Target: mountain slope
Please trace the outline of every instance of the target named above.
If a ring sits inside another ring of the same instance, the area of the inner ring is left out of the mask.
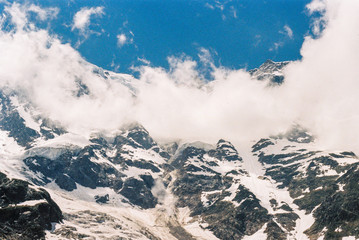
[[[359,158],[349,150],[337,151],[321,150],[316,143],[315,137],[296,124],[289,132],[259,139],[249,150],[220,138],[215,145],[199,142],[187,142],[183,141],[158,143],[144,127],[137,123],[132,123],[114,131],[94,131],[90,134],[76,134],[43,115],[21,95],[4,89],[0,94],[1,104],[0,129],[0,171],[6,175],[0,175],[0,211],[4,212],[0,225],[0,237],[16,239],[33,238],[64,239],[251,239],[342,239],[348,236],[359,237],[358,227],[359,205],[358,167]],[[287,64],[268,61],[259,68],[251,71],[253,79],[268,81],[274,87],[279,87],[284,79],[282,71]],[[129,78],[96,68],[94,72],[104,79],[116,79],[129,88],[135,97],[136,89]],[[76,94],[80,97],[89,94],[85,84],[78,82],[79,90]],[[30,224],[21,229],[17,224],[26,221]]]

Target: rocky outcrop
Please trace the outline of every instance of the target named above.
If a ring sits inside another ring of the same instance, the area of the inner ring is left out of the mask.
[[[272,85],[279,85],[283,83],[284,82],[284,78],[283,69],[289,62],[288,61],[284,62],[275,62],[271,60],[268,60],[265,62],[258,68],[253,69],[249,71],[250,75],[257,80],[262,81],[268,81]]]
[[[58,135],[64,134],[66,130],[58,124],[56,124],[48,118],[37,116],[31,116],[30,111],[29,109],[27,113],[32,117],[32,121],[37,123],[38,127],[36,130],[27,126],[25,119],[21,116],[19,110],[21,107],[24,113],[26,108],[31,108],[30,105],[22,104],[18,104],[18,99],[15,93],[6,93],[0,89],[0,129],[9,132],[9,137],[13,137],[16,142],[21,146],[28,148],[30,148],[35,140],[41,137],[45,139],[51,139]],[[16,99],[14,101],[11,99]]]
[[[61,188],[67,191],[71,191],[76,190],[78,185],[94,189],[98,187],[108,187],[125,197],[127,202],[142,208],[152,208],[156,206],[157,200],[152,194],[151,189],[154,184],[154,179],[151,174],[160,174],[171,166],[165,164],[170,155],[162,150],[143,127],[138,125],[134,125],[126,129],[121,133],[111,139],[102,137],[99,135],[90,139],[90,144],[81,148],[69,148],[65,146],[61,151],[55,149],[61,153],[53,158],[45,156],[41,156],[41,151],[35,151],[35,153],[23,160],[25,164],[30,170],[34,172],[36,177],[32,179],[36,184],[44,185],[53,181]],[[161,162],[152,161],[157,157]],[[99,203],[103,200],[96,199]],[[133,171],[139,174],[133,174],[132,171]]]
[[[324,235],[324,239],[341,239],[346,236],[359,236],[358,228],[359,204],[358,166],[356,154],[347,151],[336,153],[308,150],[303,147],[312,142],[313,138],[305,131],[298,129],[279,137],[272,137],[271,139],[261,140],[253,146],[260,162],[265,166],[265,174],[277,183],[279,188],[287,188],[296,205],[301,209],[305,210],[307,214],[312,213],[315,219],[314,223],[305,233],[314,240]],[[283,227],[289,231],[295,226],[295,222],[298,216],[291,214],[276,216],[278,221]],[[282,145],[282,148],[275,146],[271,149],[271,145]],[[289,145],[283,145],[284,142]]]
[[[29,183],[25,181],[17,179],[8,179],[5,174],[0,173],[0,239],[17,239],[22,240],[41,239],[45,239],[45,230],[52,230],[52,223],[60,223],[63,217],[61,211],[55,202],[51,198],[49,194],[43,189],[36,189]]]
[[[241,159],[238,155],[237,151],[230,142],[220,140],[214,148],[209,150],[190,145],[178,151],[171,163],[176,170],[176,179],[171,183],[172,191],[178,198],[177,203],[178,207],[189,207],[191,210],[191,216],[202,219],[202,221],[208,225],[206,228],[210,230],[220,239],[240,239],[245,235],[251,235],[260,229],[270,218],[267,210],[261,206],[260,202],[252,192],[240,184],[239,176],[245,174],[241,167]],[[231,171],[223,171],[225,165],[232,165]]]

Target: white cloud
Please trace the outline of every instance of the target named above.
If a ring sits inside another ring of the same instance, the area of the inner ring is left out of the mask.
[[[327,146],[347,148],[353,148],[358,151],[359,147],[357,146],[359,131],[358,123],[359,117],[359,96],[356,91],[359,87],[359,13],[359,2],[355,0],[337,1],[338,0],[318,1],[317,0],[308,6],[312,6],[315,2],[316,9],[312,7],[312,11],[319,11],[325,15],[321,18],[325,20],[325,27],[321,32],[319,38],[315,39],[307,36],[301,50],[302,61],[291,64],[288,68],[286,73],[288,81],[283,92],[288,95],[285,97],[286,101],[293,102],[292,108],[297,116],[303,123],[312,128]],[[296,91],[301,95],[296,94],[289,96]]]
[[[287,36],[291,39],[293,39],[293,32],[291,28],[287,25],[285,25],[284,28],[284,30]]]
[[[285,44],[282,42],[275,42],[272,47],[269,48],[269,51],[279,51],[277,50]]]
[[[32,3],[28,9],[29,12],[33,12],[37,14],[39,20],[44,21],[48,19],[51,19],[56,18],[59,12],[59,9],[57,8],[42,8],[36,5],[33,4]]]
[[[137,60],[145,65],[149,65],[152,63],[150,61],[144,58],[137,58]]]
[[[309,11],[310,14],[313,14],[315,12],[319,12],[323,13],[326,9],[327,3],[325,0],[314,0],[310,3],[306,5],[308,6],[306,6]]]
[[[87,35],[88,34],[91,16],[93,15],[98,17],[104,15],[104,7],[93,7],[89,8],[85,7],[84,8],[80,8],[82,9],[76,13],[73,19],[73,23],[72,28],[73,32],[76,29],[80,31],[83,35]]]
[[[313,19],[312,24],[312,31],[314,35],[318,36],[321,34],[322,30],[326,28],[326,25],[330,19],[333,19],[337,13],[337,11],[335,11],[335,8],[340,6],[340,1],[336,0],[313,0],[309,5],[308,3],[306,7],[310,15],[311,14],[316,13],[321,13],[319,17]],[[349,2],[351,1],[353,0],[349,0]]]
[[[19,30],[23,29],[27,23],[27,14],[24,6],[19,5],[21,4],[15,3],[10,6],[5,6],[4,11],[11,16],[11,21],[17,28]]]
[[[254,39],[253,46],[257,47],[262,41],[262,36],[258,34],[256,35],[255,35]]]
[[[68,44],[64,44],[44,30],[29,30],[0,34],[0,86],[16,90],[29,99],[42,112],[52,119],[60,122],[73,131],[81,133],[104,129],[115,129],[128,122],[136,120],[148,128],[156,138],[177,138],[216,141],[221,137],[228,138],[237,142],[242,141],[250,136],[254,138],[268,132],[268,124],[272,125],[270,131],[278,130],[275,126],[285,119],[281,112],[269,107],[274,104],[269,95],[265,87],[265,83],[251,80],[247,72],[240,70],[232,71],[220,68],[213,71],[214,81],[208,84],[196,69],[196,62],[189,59],[183,59],[169,58],[171,66],[169,72],[163,69],[145,66],[140,69],[140,79],[136,80],[130,76],[116,75],[115,79],[110,78],[106,80],[93,73],[94,66],[82,59],[78,52]],[[132,93],[120,82],[123,77],[132,80],[132,85],[136,90],[137,98],[133,97]],[[77,97],[78,85],[79,80],[88,86],[90,94]],[[247,124],[256,124],[254,129],[249,128]]]
[[[215,9],[215,7],[207,2],[205,5],[205,7],[206,7],[213,10]]]
[[[127,35],[123,33],[117,35],[117,46],[120,48],[127,44],[131,44],[133,43],[133,39],[134,35],[132,31],[129,31],[129,33]]]
[[[200,60],[200,62],[201,62],[206,66],[212,69],[215,69],[215,67],[214,65],[212,56],[209,50],[205,48],[204,49],[203,47],[199,49],[199,53],[198,56]]]
[[[278,32],[281,34],[282,34],[291,39],[293,39],[294,35],[292,30],[288,25],[284,25],[283,29]],[[283,40],[279,40],[279,41],[274,43],[269,49],[269,51],[273,51],[277,52],[280,47],[284,46],[285,41]]]
[[[59,11],[59,9],[57,8],[42,8],[38,6],[33,4],[29,5],[22,5],[18,3],[14,3],[11,5],[6,5],[4,8],[4,12],[10,16],[11,20],[12,23],[16,26],[17,30],[22,30],[25,28],[34,28],[34,24],[32,23],[29,24],[28,18],[29,13],[32,12],[36,14],[39,21],[52,20],[50,19],[56,18]],[[6,18],[6,16],[3,17]]]
[[[120,34],[118,35],[117,36],[117,44],[120,48],[121,47],[126,44],[127,40],[128,40],[125,34]]]
[[[237,11],[233,5],[229,5],[231,4],[231,0],[220,1],[216,0],[212,0],[212,1],[207,2],[203,5],[207,8],[214,10],[218,9],[220,11],[222,19],[224,21],[229,17],[237,18]]]
[[[250,139],[256,139],[286,130],[294,122],[298,122],[317,134],[319,142],[325,146],[359,151],[357,141],[359,134],[359,96],[357,92],[359,88],[359,2],[354,0],[341,1],[327,0],[322,11],[326,20],[325,28],[318,38],[307,37],[301,50],[302,60],[291,63],[285,70],[285,83],[280,87],[268,87],[265,82],[252,80],[246,70],[234,70],[214,67],[212,73],[214,81],[207,82],[196,69],[198,63],[188,58],[181,59],[169,58],[170,70],[146,66],[140,67],[140,76],[138,80],[128,75],[117,75],[113,78],[104,79],[92,71],[95,67],[81,58],[78,52],[68,44],[64,44],[44,30],[28,29],[24,31],[4,32],[0,33],[0,86],[13,89],[20,92],[49,117],[62,123],[72,130],[80,133],[104,129],[115,129],[125,123],[136,120],[144,125],[155,137],[163,139],[176,138],[214,142],[221,138],[225,138],[239,145],[248,144]],[[88,86],[90,94],[76,97],[79,79]],[[121,82],[123,78],[132,81],[132,85],[136,90],[136,98]],[[203,57],[210,61],[206,51],[202,51]]]

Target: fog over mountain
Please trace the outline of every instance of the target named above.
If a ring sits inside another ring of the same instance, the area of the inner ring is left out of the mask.
[[[40,20],[46,21],[57,13],[52,9],[43,9],[35,11],[34,5],[21,5],[16,3],[6,6],[2,22],[10,20],[15,27],[13,30],[3,29],[1,33],[1,83],[3,87],[18,91],[34,103],[37,108],[54,120],[79,131],[89,131],[93,129],[116,128],[127,122],[138,121],[149,129],[154,136],[161,138],[201,139],[211,141],[223,136],[238,142],[253,139],[264,134],[271,134],[285,130],[294,123],[300,123],[314,132],[325,144],[356,147],[354,143],[359,130],[356,123],[358,112],[356,88],[358,76],[358,48],[357,40],[358,30],[357,1],[315,1],[307,6],[311,13],[320,12],[321,15],[313,20],[313,28],[321,26],[317,36],[307,36],[301,50],[302,59],[288,64],[283,71],[285,79],[281,87],[268,87],[266,82],[253,81],[245,69],[234,70],[214,66],[204,48],[202,61],[207,61],[213,77],[212,81],[206,80],[196,68],[197,62],[187,58],[169,58],[170,70],[148,66],[138,67],[140,75],[137,80],[133,76],[114,74],[105,80],[99,75],[102,70],[85,61],[69,44],[62,44],[58,36],[49,34],[47,30],[36,27],[28,18],[30,14],[36,14]],[[86,88],[86,94],[78,96],[77,92],[82,83]],[[130,90],[121,82],[130,80]]]
[[[133,74],[110,71],[93,64],[82,57],[79,51],[50,30],[51,21],[61,14],[56,7],[41,7],[32,3],[4,2],[4,10],[0,18],[0,96],[1,100],[0,139],[3,144],[0,181],[0,210],[14,211],[36,227],[36,238],[45,238],[43,230],[48,229],[47,238],[64,237],[67,231],[80,240],[79,234],[87,234],[95,239],[108,239],[101,235],[84,231],[83,221],[93,221],[95,230],[98,216],[102,216],[106,231],[118,230],[117,235],[138,239],[208,239],[287,239],[342,239],[347,236],[359,237],[357,229],[357,206],[350,205],[357,198],[357,178],[359,122],[359,0],[314,0],[305,7],[311,18],[312,34],[308,32],[300,51],[301,59],[283,62],[266,61],[256,69],[234,69],[215,64],[210,50],[200,47],[197,61],[188,56],[168,56],[169,68],[158,67],[144,60],[142,65],[133,67]],[[104,16],[106,8],[99,6],[78,12],[71,27],[72,31],[80,31],[84,39],[88,36],[90,16]],[[20,234],[22,228],[5,218],[1,222],[15,231],[0,230],[0,237]],[[93,206],[104,206],[102,214],[89,212]],[[132,39],[118,35],[121,47]],[[288,37],[293,38],[293,31],[285,24]],[[51,222],[63,227],[51,230]],[[155,225],[164,225],[166,230],[159,230]],[[76,202],[74,210],[66,206]]]

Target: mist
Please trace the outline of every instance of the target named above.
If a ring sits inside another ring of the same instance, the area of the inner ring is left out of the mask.
[[[227,139],[238,145],[248,144],[252,141],[288,130],[293,124],[297,123],[310,130],[324,148],[338,148],[359,151],[357,136],[359,136],[359,67],[359,2],[354,0],[340,1],[334,0],[322,1],[314,0],[308,7],[308,14],[320,12],[319,17],[313,19],[313,31],[316,35],[307,35],[301,50],[302,59],[288,64],[284,71],[285,79],[281,86],[270,87],[267,82],[252,79],[246,69],[228,69],[222,66],[216,67],[208,54],[201,55],[201,59],[210,69],[213,80],[209,81],[197,69],[198,63],[189,58],[179,58],[169,57],[170,69],[166,69],[149,65],[137,67],[139,77],[122,74],[110,73],[111,77],[105,78],[96,71],[97,67],[83,59],[76,49],[67,44],[62,43],[59,37],[51,34],[45,29],[39,29],[34,23],[30,22],[28,16],[34,7],[15,3],[6,7],[1,22],[2,29],[0,33],[0,88],[13,90],[35,106],[37,110],[47,117],[59,122],[74,133],[87,135],[93,131],[114,130],[124,125],[135,121],[141,124],[158,140],[182,139],[186,141],[202,141],[214,143],[221,138]],[[53,9],[41,9],[41,22],[55,16],[43,12],[57,12]],[[4,21],[11,21],[15,29],[7,30],[3,25]],[[87,87],[86,94],[79,94],[83,85]],[[131,88],[123,82],[130,82]]]

